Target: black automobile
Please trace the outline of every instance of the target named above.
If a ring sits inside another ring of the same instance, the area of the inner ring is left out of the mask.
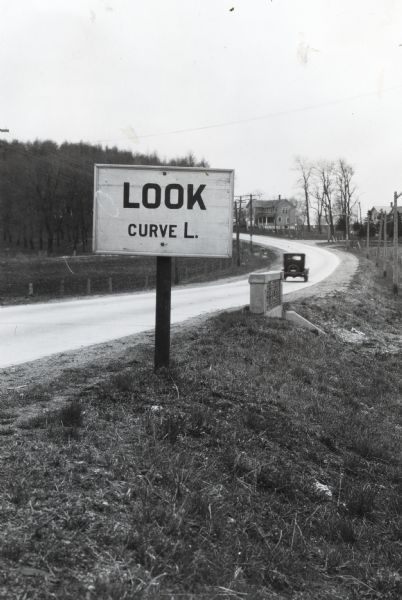
[[[285,253],[283,256],[283,277],[285,281],[289,277],[295,278],[296,277],[303,277],[304,281],[308,281],[309,269],[305,267],[305,259],[306,255],[301,253]]]

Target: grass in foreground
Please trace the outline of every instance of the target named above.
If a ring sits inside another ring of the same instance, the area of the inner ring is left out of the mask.
[[[393,314],[390,330],[401,324],[401,305],[364,272],[349,293],[291,306],[325,327],[329,335],[320,337],[279,320],[268,320],[243,312],[223,314],[206,322],[200,329],[175,335],[172,346],[173,369],[153,374],[153,348],[144,347],[111,359],[109,370],[71,371],[47,388],[26,389],[2,395],[2,421],[11,423],[13,412],[42,404],[44,408],[18,428],[9,427],[2,439],[1,495],[0,592],[1,598],[81,598],[102,600],[175,598],[304,599],[395,599],[401,596],[402,533],[401,424],[401,350],[389,353],[375,347],[343,343],[333,331],[356,325],[355,318],[374,301],[377,309],[369,316],[372,332]],[[53,400],[68,387],[70,396],[55,406]]]

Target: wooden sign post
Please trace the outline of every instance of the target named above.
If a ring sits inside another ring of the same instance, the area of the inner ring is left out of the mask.
[[[93,252],[101,254],[115,254],[156,256],[157,266],[155,341],[155,369],[169,366],[171,303],[171,257],[215,257],[220,258],[232,256],[234,170],[178,167],[115,165],[95,165],[93,240]]]
[[[155,351],[154,366],[156,371],[162,367],[168,368],[170,361],[170,332],[171,310],[171,284],[172,258],[160,256],[156,260],[156,301],[155,324]]]

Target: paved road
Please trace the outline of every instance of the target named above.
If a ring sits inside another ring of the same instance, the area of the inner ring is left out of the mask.
[[[4,307],[0,307],[0,368],[20,364],[57,353],[84,347],[152,329],[154,325],[155,315],[155,291],[119,295],[103,296],[74,300]],[[177,287],[172,290],[172,323],[178,323],[198,315],[245,305],[249,303],[249,291],[248,276],[233,280],[229,279],[202,285]],[[316,284],[332,274],[339,262],[339,258],[329,251],[311,244],[254,235],[253,242],[266,246],[276,247],[283,251],[304,251],[307,255],[307,264],[310,268],[310,277],[307,283],[295,279],[284,284],[284,294]]]

